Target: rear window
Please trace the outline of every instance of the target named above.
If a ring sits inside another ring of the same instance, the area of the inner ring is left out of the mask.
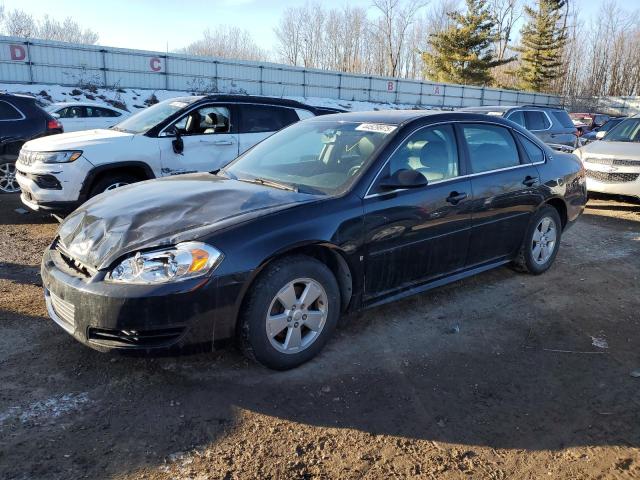
[[[573,129],[575,127],[573,122],[567,112],[563,110],[553,110],[549,112],[564,128],[569,128]]]
[[[5,101],[0,101],[0,121],[5,120],[3,121],[10,120],[18,120],[23,118],[22,114],[12,105]]]
[[[520,164],[519,155],[514,139],[508,129],[503,127],[492,125],[470,124],[462,125],[463,134],[468,147],[472,171],[474,173],[478,173],[506,168],[516,166]]]

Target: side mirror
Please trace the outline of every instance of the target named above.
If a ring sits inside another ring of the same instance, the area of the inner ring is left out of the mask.
[[[184,144],[180,131],[177,127],[174,127],[173,132],[175,134],[175,138],[172,142],[172,145],[174,153],[179,154],[183,154],[184,148]]]
[[[596,139],[601,139],[605,136],[607,132],[605,131],[598,131],[596,134]]]
[[[428,180],[423,174],[418,171],[410,169],[399,169],[390,176],[381,181],[380,186],[382,188],[388,190],[403,188],[417,188],[426,186],[428,184]]]

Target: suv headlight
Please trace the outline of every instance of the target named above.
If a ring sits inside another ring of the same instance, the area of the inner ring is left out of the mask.
[[[67,163],[72,162],[76,160],[82,155],[82,151],[75,150],[73,151],[63,151],[41,152],[36,152],[32,153],[32,161],[40,162],[45,163]]]
[[[223,259],[223,254],[215,248],[200,242],[185,242],[172,247],[146,252],[138,252],[134,255],[124,260],[109,273],[105,280],[116,283],[143,284],[156,284],[180,281],[206,275],[217,267]]]

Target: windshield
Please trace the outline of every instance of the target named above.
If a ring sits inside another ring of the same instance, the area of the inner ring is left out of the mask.
[[[608,132],[602,140],[612,142],[640,142],[640,118],[630,118],[621,122]]]
[[[333,121],[308,120],[293,125],[275,134],[257,145],[226,167],[221,173],[240,180],[251,181],[273,182],[286,185],[304,193],[337,194],[345,192],[364,171],[385,139],[396,129],[395,125],[364,123],[349,123]]]
[[[618,120],[614,119],[615,120],[610,120],[605,123],[599,130],[600,131],[607,132],[617,125],[622,121],[622,119]]]
[[[138,112],[112,127],[112,129],[129,133],[136,134],[144,133],[164,120],[171,115],[187,106],[191,102],[175,99],[170,99],[156,104]]]

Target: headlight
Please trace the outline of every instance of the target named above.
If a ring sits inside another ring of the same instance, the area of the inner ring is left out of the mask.
[[[55,151],[51,152],[32,152],[32,161],[40,162],[45,163],[67,163],[72,162],[76,160],[82,155],[82,151]]]
[[[139,252],[123,261],[111,271],[107,277],[107,281],[118,283],[143,284],[157,284],[184,280],[205,275],[217,267],[223,259],[223,254],[215,248],[201,242],[185,242],[175,246],[148,252]]]

